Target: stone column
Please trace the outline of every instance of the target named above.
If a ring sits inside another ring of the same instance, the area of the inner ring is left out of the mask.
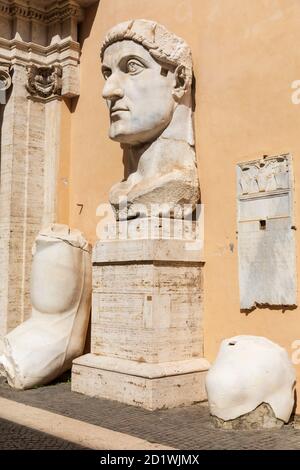
[[[24,308],[26,301],[23,295],[25,287],[24,283],[25,257],[27,238],[26,231],[27,227],[28,209],[31,213],[31,202],[28,198],[28,186],[30,177],[29,168],[28,138],[33,133],[29,125],[31,116],[34,111],[30,105],[24,85],[27,77],[25,68],[20,64],[15,64],[13,68],[13,90],[4,110],[2,128],[0,206],[0,262],[1,278],[0,291],[1,333],[5,333],[9,329],[15,327],[24,317]],[[36,184],[30,188],[35,195]]]
[[[31,266],[31,248],[34,240],[42,225],[56,221],[56,189],[60,147],[61,107],[63,98],[71,99],[79,95],[79,63],[80,47],[77,41],[77,25],[83,18],[83,11],[79,1],[68,0],[54,1],[45,7],[44,2],[17,0],[12,6],[9,0],[2,0],[0,7],[0,54],[5,63],[0,62],[0,89],[5,80],[11,81],[7,70],[11,69],[12,86],[3,109],[1,148],[0,226],[0,338],[27,318],[30,313],[29,287]],[[84,6],[94,2],[86,1]]]

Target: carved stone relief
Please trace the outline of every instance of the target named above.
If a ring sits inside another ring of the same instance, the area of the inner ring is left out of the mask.
[[[42,98],[48,98],[57,95],[61,95],[62,85],[62,68],[60,65],[44,66],[39,67],[35,65],[31,65],[27,67],[28,78],[28,82],[26,86],[27,91],[29,92],[31,96],[38,96]]]
[[[71,22],[74,24],[83,21],[84,11],[80,4],[82,2],[74,0],[64,0],[43,2],[36,0],[30,0],[25,2],[21,0],[12,1],[8,0],[0,0],[0,16],[2,19],[2,25],[1,35],[7,39],[13,39],[13,37],[23,41],[39,43],[45,46],[51,42],[53,36],[58,34],[62,37],[66,37],[70,32],[73,39],[77,40],[75,29],[71,32],[66,30],[66,22]]]
[[[242,309],[250,309],[258,305],[293,306],[297,304],[296,288],[297,284],[296,273],[296,264],[293,205],[293,187],[292,160],[290,155],[286,154],[239,164],[237,167],[238,219],[239,265],[240,305]]]
[[[5,62],[0,62],[0,92],[9,89],[12,83],[12,81],[10,73],[10,64]]]
[[[7,90],[11,87],[12,81],[12,79],[10,73],[10,64],[5,62],[0,62],[0,105],[5,105],[6,103],[6,94]]]
[[[78,3],[68,1],[70,0],[46,2],[50,4],[50,8],[46,8],[39,2],[34,0],[26,4],[16,1],[12,3],[8,3],[4,0],[0,1],[0,11],[2,15],[6,15],[12,17],[18,16],[24,18],[28,18],[31,20],[35,20],[50,23],[56,20],[62,20],[75,15],[79,17],[82,15],[81,8]]]
[[[289,165],[286,156],[279,156],[279,157],[258,161],[251,164],[241,164],[240,166],[241,170],[239,184],[240,182],[240,191],[242,195],[262,192],[273,191],[279,189],[285,189],[289,188]]]

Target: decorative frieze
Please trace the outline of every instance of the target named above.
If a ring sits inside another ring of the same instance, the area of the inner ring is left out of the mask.
[[[36,43],[45,46],[57,42],[57,38],[62,39],[70,37],[77,42],[77,25],[84,20],[84,9],[82,5],[85,7],[95,2],[97,0],[90,0],[86,1],[82,0],[51,0],[47,1],[41,0],[18,0],[14,1],[8,0],[0,0],[0,13],[1,27],[0,36],[6,39],[11,40],[15,38],[30,43]]]
[[[44,13],[44,21],[49,24],[53,22],[59,21],[63,21],[70,18],[75,18],[79,21],[82,21],[83,17],[83,11],[81,7],[75,2],[71,2],[67,0],[63,2],[57,7],[57,2],[53,2],[53,6],[49,9],[51,10]]]
[[[239,176],[240,194],[242,195],[259,193],[289,188],[289,163],[286,155],[280,155],[280,156],[264,159],[250,163],[240,164]]]
[[[32,97],[36,97],[47,98],[57,95],[61,95],[62,87],[62,68],[60,65],[44,66],[39,67],[35,65],[30,65],[27,67],[28,81],[26,88]]]
[[[78,43],[67,38],[51,45],[46,47],[36,44],[23,42],[16,39],[10,40],[6,40],[0,37],[0,49],[2,58],[9,63],[13,64],[13,67],[19,65],[25,68],[30,66],[43,67],[55,67],[59,65],[62,69],[62,75],[57,77],[61,83],[61,93],[55,93],[64,97],[71,98],[75,97],[79,95],[79,67],[80,47]],[[24,90],[26,84],[28,80],[24,81]]]
[[[81,21],[83,17],[83,11],[79,3],[71,0],[51,1],[49,7],[41,2],[22,2],[22,0],[7,3],[7,0],[0,0],[0,15],[6,16],[11,18],[20,17],[25,19],[38,21],[49,24],[53,22],[60,21],[74,17]]]

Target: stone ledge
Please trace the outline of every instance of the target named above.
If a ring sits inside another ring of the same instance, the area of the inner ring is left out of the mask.
[[[98,241],[94,247],[92,260],[95,265],[108,262],[113,263],[119,263],[129,261],[179,261],[183,262],[205,264],[203,250],[198,248],[197,241],[181,240],[154,240],[141,239],[139,240],[116,240]]]
[[[102,356],[89,353],[74,360],[72,365],[76,365],[105,370],[118,373],[151,379],[187,374],[206,371],[210,368],[210,363],[204,358],[199,358],[188,360],[172,362],[160,363],[156,364],[152,363],[137,362],[124,359]]]

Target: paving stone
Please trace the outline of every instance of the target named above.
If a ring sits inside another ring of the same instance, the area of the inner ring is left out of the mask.
[[[69,381],[25,391],[15,391],[9,387],[4,378],[0,378],[0,396],[12,400],[80,420],[112,430],[124,433],[153,442],[177,448],[183,450],[220,449],[251,449],[256,450],[286,449],[300,449],[300,431],[293,428],[292,424],[286,425],[282,429],[253,431],[227,430],[215,429],[211,423],[207,404],[200,404],[168,410],[161,410],[152,412],[131,406],[108,400],[93,398],[73,392],[72,393]],[[11,434],[8,427],[1,431],[1,442],[9,441]],[[63,445],[57,438],[57,447],[52,447],[59,449]],[[25,428],[31,443],[30,430]],[[45,442],[41,436],[41,446]],[[50,445],[54,445],[51,440]]]
[[[37,431],[21,425],[13,423],[4,419],[0,419],[0,450],[74,450],[84,450],[84,448],[80,446],[42,432]]]

